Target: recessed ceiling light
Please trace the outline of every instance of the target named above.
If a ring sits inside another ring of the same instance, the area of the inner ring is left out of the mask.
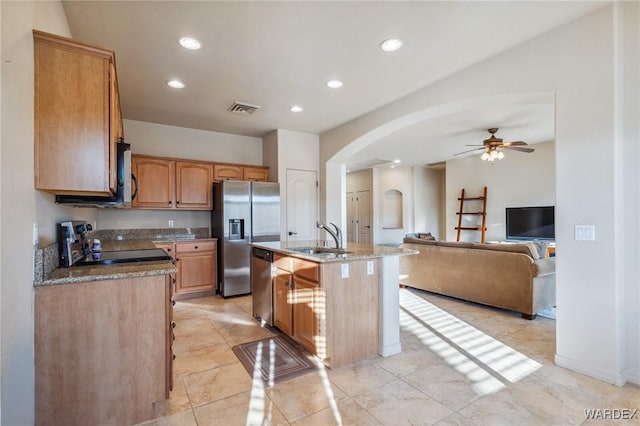
[[[399,39],[391,38],[393,39],[388,39],[383,41],[380,45],[380,47],[383,51],[388,52],[392,52],[397,50],[402,46],[403,42]]]
[[[395,168],[395,165],[391,165],[390,168],[393,169]]]
[[[329,88],[337,89],[343,86],[343,82],[339,80],[331,80],[326,83]]]
[[[400,159],[399,159],[392,160],[394,161],[392,162],[397,164],[401,162],[401,160]]]
[[[180,45],[185,48],[191,50],[196,50],[201,48],[201,43],[197,40],[193,38],[189,37],[184,37],[179,40]]]
[[[304,111],[304,108],[298,105],[293,105],[290,109],[290,111],[295,112],[300,112]]]
[[[185,87],[185,84],[182,82],[178,80],[174,79],[170,80],[169,79],[166,83],[169,87],[177,89],[181,89]]]

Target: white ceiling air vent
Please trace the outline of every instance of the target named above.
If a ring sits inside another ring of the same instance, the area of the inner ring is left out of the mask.
[[[228,110],[232,112],[243,115],[248,115],[246,116],[252,115],[256,111],[262,107],[260,106],[254,105],[242,102],[235,101]]]

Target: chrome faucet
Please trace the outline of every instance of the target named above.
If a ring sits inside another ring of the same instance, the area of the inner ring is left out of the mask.
[[[320,229],[324,229],[334,240],[336,244],[336,248],[342,249],[342,232],[340,228],[333,222],[329,223],[334,227],[335,231],[333,230],[323,223],[318,221],[316,226]]]

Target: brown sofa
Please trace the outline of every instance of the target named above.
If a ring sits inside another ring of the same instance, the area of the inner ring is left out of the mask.
[[[502,244],[485,244],[466,242],[431,241],[407,236],[401,247],[418,250],[418,255],[400,256],[400,282],[404,285],[444,295],[519,312],[527,319],[534,319],[537,312],[555,306],[555,258],[544,258],[544,249],[541,257],[534,243]]]

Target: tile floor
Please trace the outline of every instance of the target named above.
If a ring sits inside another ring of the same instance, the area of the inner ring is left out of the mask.
[[[607,424],[604,420],[587,421],[585,409],[640,409],[640,386],[617,387],[553,365],[555,349],[555,321],[539,317],[533,321],[524,320],[517,314],[442,297],[416,290],[401,289],[401,336],[403,353],[386,358],[378,357],[333,370],[322,370],[265,388],[252,385],[252,379],[230,349],[234,345],[271,336],[271,332],[259,326],[251,317],[251,297],[224,299],[217,297],[198,298],[179,302],[175,304],[174,387],[170,399],[157,403],[158,418],[143,425],[242,425],[247,424],[344,425],[403,425],[426,424],[449,425],[554,425]],[[639,415],[630,424],[640,424]],[[623,424],[619,419],[608,423]]]

